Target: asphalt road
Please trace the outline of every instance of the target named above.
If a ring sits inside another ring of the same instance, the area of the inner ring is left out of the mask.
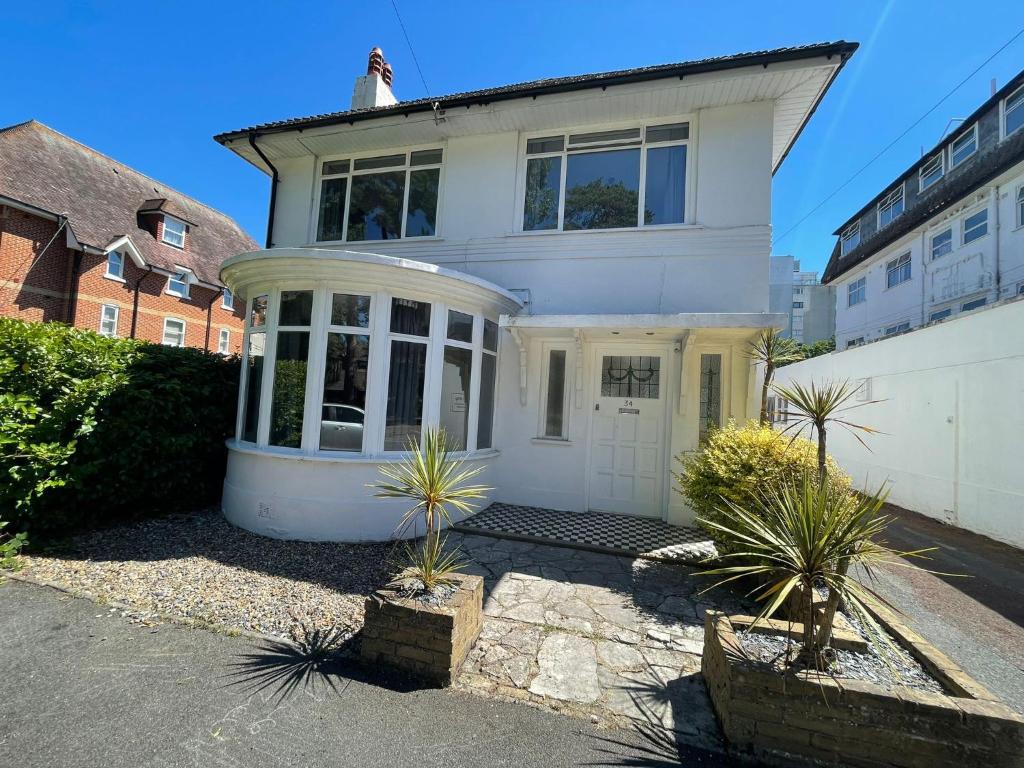
[[[889,505],[888,512],[896,516],[885,537],[890,546],[905,552],[937,546],[938,550],[927,554],[928,560],[914,558],[910,561],[929,570],[955,575],[942,575],[893,566],[881,572],[875,588],[910,619],[910,624],[969,673],[1012,707],[1024,714],[1024,551]]]
[[[586,722],[531,708],[448,691],[389,688],[359,679],[356,670],[329,664],[301,682],[291,675],[302,672],[297,659],[261,650],[260,642],[167,624],[155,629],[135,626],[100,605],[45,588],[8,580],[0,588],[0,765],[122,768],[195,766],[232,768],[276,766],[430,766],[487,768],[491,766],[650,765],[718,766],[731,764],[719,755],[695,752],[639,732],[597,729]],[[281,687],[291,679],[298,683],[291,692]]]

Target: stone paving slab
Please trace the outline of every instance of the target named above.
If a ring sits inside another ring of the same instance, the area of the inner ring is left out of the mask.
[[[609,724],[656,726],[697,747],[720,748],[720,734],[700,672],[704,612],[709,609],[743,612],[751,607],[731,593],[719,590],[700,595],[710,582],[693,575],[696,569],[683,564],[651,561],[505,539],[450,533],[449,546],[459,546],[470,563],[466,571],[485,578],[484,627],[463,669],[458,686],[501,698],[516,699]]]

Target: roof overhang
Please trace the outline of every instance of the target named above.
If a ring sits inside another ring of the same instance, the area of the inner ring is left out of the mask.
[[[680,313],[672,314],[528,315],[524,316],[502,315],[499,320],[499,326],[527,337],[552,338],[579,335],[592,341],[603,339],[612,340],[621,339],[662,341],[679,339],[692,332],[700,332],[700,336],[732,337],[745,339],[767,328],[784,329],[788,323],[788,315],[781,313]]]
[[[133,262],[138,268],[143,268],[147,267],[144,257],[132,241],[128,234],[114,240],[106,246],[105,253],[109,253],[112,251],[120,250],[128,253]]]

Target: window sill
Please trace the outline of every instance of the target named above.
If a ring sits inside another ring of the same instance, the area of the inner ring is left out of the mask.
[[[124,284],[126,284],[126,280],[123,278],[108,274],[104,274],[103,277],[106,279]]]
[[[681,224],[668,224],[598,229],[559,230],[557,229],[528,231],[516,231],[505,233],[509,237],[544,237],[583,234],[633,233],[642,232],[700,230],[706,229],[705,225],[694,223],[685,223]]]
[[[175,243],[170,242],[166,240],[160,240],[161,244],[167,245],[176,249],[180,251],[185,251],[184,245],[179,245]]]
[[[385,464],[402,460],[408,454],[400,453],[377,454],[319,451],[312,453],[306,453],[298,449],[269,446],[261,447],[234,439],[230,439],[225,442],[230,450],[240,453],[277,458],[316,462],[362,464]],[[497,449],[482,449],[478,451],[456,452],[450,454],[453,458],[465,460],[469,462],[493,458],[501,454]]]
[[[574,441],[568,439],[547,437],[535,437],[530,440],[531,443],[537,445],[555,446],[564,447],[571,447],[574,445]]]

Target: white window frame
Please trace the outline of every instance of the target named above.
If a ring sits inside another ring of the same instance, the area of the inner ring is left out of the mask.
[[[222,308],[228,310],[234,311],[234,297],[232,291],[225,287],[222,292]]]
[[[912,267],[911,252],[907,251],[886,263],[886,289],[893,289],[906,282],[910,281],[912,277]],[[897,277],[897,281],[893,283],[891,277],[895,273]]]
[[[961,244],[965,246],[988,236],[989,232],[989,226],[988,208],[986,206],[963,216],[961,220]],[[984,214],[984,219],[982,224],[975,225],[968,228],[967,220],[980,214]],[[986,230],[983,234],[968,239],[969,234],[982,227]]]
[[[124,253],[116,250],[112,250],[107,253],[107,257],[104,276],[106,278],[120,282],[125,282],[124,275],[125,257]],[[116,258],[116,270],[111,269],[112,262]]]
[[[967,312],[982,308],[988,304],[987,297],[983,296],[962,303],[960,307],[960,312]],[[976,302],[981,302],[976,306],[968,306]]]
[[[847,284],[848,294],[848,308],[862,304],[866,302],[866,276],[862,276]],[[852,301],[855,296],[861,297],[856,301]]]
[[[975,155],[978,151],[978,126],[976,122],[969,128],[961,133],[949,143],[948,147],[949,161],[949,170],[958,167]],[[969,136],[973,141],[973,150],[956,162],[954,156],[957,144]]]
[[[224,355],[230,354],[230,329],[225,328],[221,328],[219,332],[218,341],[218,353]]]
[[[102,304],[101,309],[99,327],[98,331],[100,335],[112,338],[118,337],[119,309],[118,305],[108,304]],[[106,323],[112,323],[112,329],[105,329]],[[108,317],[108,310],[112,310],[113,317]]]
[[[1020,130],[1024,127],[1024,122],[1013,131],[1007,132],[1006,128],[1007,122],[1006,118],[1009,113],[1018,110],[1024,111],[1024,84],[1023,84],[1001,101],[1000,109],[1000,126],[1002,139],[1004,139]],[[1012,108],[1006,109],[1010,102],[1015,99],[1020,99]]]
[[[169,276],[166,288],[166,293],[179,298],[190,299],[191,275],[188,270],[183,270]],[[175,283],[181,284],[183,287],[180,291],[173,287]]]
[[[930,261],[934,261],[952,252],[954,248],[954,243],[953,239],[952,226],[948,226],[931,236],[929,240],[929,245]],[[936,255],[936,248],[935,241],[940,237],[947,234],[949,235],[948,244],[948,250]]]
[[[574,346],[572,341],[558,341],[544,342],[541,347],[542,370],[538,413],[537,439],[544,440],[565,442],[569,440],[571,411],[571,396],[575,374],[574,361]],[[560,435],[547,435],[547,413],[548,391],[550,376],[550,357],[552,351],[563,351],[565,355],[565,371],[563,383],[563,410],[562,429]]]
[[[1017,188],[1015,200],[1016,216],[1016,228],[1024,227],[1024,183]]]
[[[858,221],[852,224],[842,231],[840,235],[840,255],[845,256],[859,245],[861,241],[860,222]],[[852,246],[848,244],[852,242]]]
[[[174,217],[164,214],[162,234],[162,242],[180,249],[184,249],[188,227],[187,223]],[[168,239],[168,232],[172,233],[174,237]],[[167,224],[173,224],[175,228],[169,228]],[[180,226],[180,233],[176,228]],[[180,235],[180,243],[178,238]]]
[[[613,232],[693,227],[695,216],[695,172],[698,125],[696,115],[687,114],[649,120],[609,124],[576,126],[561,130],[543,130],[520,134],[519,163],[516,185],[513,232],[528,236],[560,233],[577,234],[593,232]],[[639,200],[636,226],[600,229],[564,230],[565,190],[569,155],[593,152],[615,151],[630,148],[640,148]],[[648,149],[686,145],[686,159],[683,221],[663,224],[642,224],[646,190],[646,166]],[[561,169],[557,226],[551,229],[539,230],[524,230],[523,225],[525,206],[527,159],[561,157]],[[586,144],[574,145],[574,151],[569,152],[569,135],[630,129],[639,129],[640,140],[612,142],[596,144],[590,149]],[[688,124],[688,139],[648,142],[646,138],[647,129],[682,124]],[[563,148],[558,151],[527,155],[527,147],[530,139],[563,137]]]
[[[187,339],[187,325],[185,319],[174,317],[165,317],[163,327],[163,331],[161,343],[166,346],[179,347],[185,347]],[[172,323],[180,323],[181,328],[180,332],[181,342],[180,344],[169,343],[167,340],[168,330],[168,325]]]
[[[904,195],[905,185],[902,184],[879,201],[876,207],[877,224],[879,231],[897,219],[903,213],[905,201]],[[899,204],[899,211],[891,215],[888,221],[882,222],[883,215],[887,212],[890,212]]]
[[[923,164],[919,170],[919,191],[922,192],[939,182],[944,176],[946,172],[946,166],[945,153],[940,151]],[[930,183],[925,184],[926,170],[930,169],[934,171],[933,167],[937,161],[939,173]]]
[[[387,240],[369,240],[347,241],[349,212],[351,202],[352,180],[355,176],[370,175],[398,171],[405,171],[405,183],[401,216],[401,233],[398,240],[425,240],[442,239],[442,223],[445,177],[445,163],[448,152],[447,141],[439,144],[426,144],[388,150],[377,150],[339,155],[318,156],[312,196],[313,201],[308,232],[308,243],[313,244],[357,244],[394,242]],[[438,196],[434,234],[407,237],[406,228],[410,187],[410,175],[412,171],[439,169]],[[342,235],[340,240],[318,240],[320,204],[323,180],[345,178],[345,202],[342,214]],[[396,155],[405,154],[405,164],[364,170],[355,170],[355,162],[369,158]],[[442,153],[441,163],[435,164],[410,165],[412,153],[439,149]],[[346,160],[350,163],[348,171],[341,173],[323,173],[325,164]]]

